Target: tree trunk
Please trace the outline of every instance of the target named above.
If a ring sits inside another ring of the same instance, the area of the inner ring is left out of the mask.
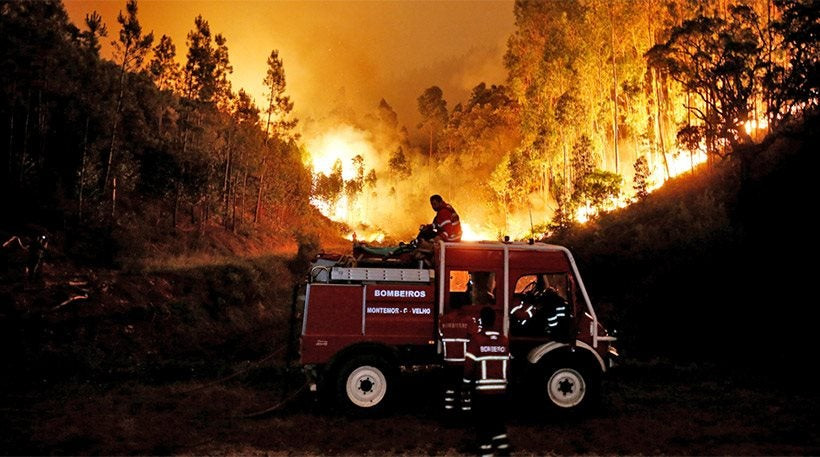
[[[12,105],[11,110],[9,117],[9,140],[8,147],[7,170],[7,175],[6,182],[7,184],[12,182],[13,168],[13,157],[14,135],[14,108]]]
[[[711,164],[713,159],[712,158],[714,154],[713,134],[712,130],[713,128],[711,110],[711,102],[712,100],[711,91],[707,91],[707,101],[705,109],[706,113],[705,128],[706,126],[706,141],[707,163]]]
[[[694,152],[695,151],[690,148],[690,172],[694,173],[694,163],[693,156]],[[691,112],[688,108],[687,111],[687,126],[691,126]],[[687,106],[689,106],[691,102],[690,97],[691,99],[691,92],[687,90]]]
[[[175,187],[175,193],[173,213],[172,220],[173,224],[173,228],[176,229],[178,225],[178,219],[180,202],[181,194],[181,184],[178,178]]]
[[[38,112],[37,120],[38,136],[40,140],[39,143],[39,152],[38,156],[41,160],[45,157],[45,153],[48,137],[46,133],[48,131],[47,124],[47,118],[48,120],[47,112],[44,108],[44,104],[42,99],[43,95],[43,90],[39,88],[38,93],[37,114]]]
[[[128,56],[128,51],[126,50],[123,58],[123,62],[120,68],[119,89],[117,100],[116,109],[113,118],[111,136],[105,174],[102,189],[104,190],[107,185],[111,170],[115,151],[116,133],[119,124],[119,120],[124,93],[125,68]]]
[[[773,40],[771,22],[772,8],[772,4],[771,0],[766,0],[767,16],[767,21],[766,28],[768,36],[767,51],[767,70],[771,72],[772,64]],[[764,90],[766,106],[767,129],[771,131],[774,120],[774,114],[772,111],[772,98],[771,91]]]
[[[229,210],[229,203],[231,188],[230,184],[231,164],[232,159],[231,138],[230,131],[228,132],[225,170],[223,180],[223,199],[224,207],[225,227],[228,228]]]
[[[115,219],[116,210],[117,188],[117,181],[115,175],[112,180],[112,190],[111,213],[111,222],[114,223]]]
[[[8,141],[7,174],[5,184],[8,189],[11,189],[11,183],[13,182],[14,150],[14,133],[15,115],[14,117],[15,110],[14,95],[17,94],[17,89],[16,78],[12,83],[11,92],[12,96],[9,101],[9,143]]]
[[[83,215],[83,206],[85,170],[85,166],[87,154],[88,132],[90,119],[87,115],[86,119],[84,132],[83,145],[81,159],[81,165],[79,177],[78,204],[78,212],[77,210],[78,221],[82,223]]]
[[[257,196],[257,199],[253,222],[256,224],[261,220],[262,198],[263,191],[264,187],[265,173],[265,169],[266,159],[263,159]]]
[[[232,193],[232,216],[231,229],[233,233],[236,233],[237,225],[237,198],[235,190]],[[236,188],[236,178],[234,178],[231,188],[234,189]]]
[[[647,67],[644,82],[644,91],[647,102],[645,107],[647,119],[646,130],[647,136],[652,135],[649,144],[649,152],[647,155],[647,163],[651,170],[657,157],[658,141],[656,126],[655,116],[653,108],[653,99],[655,104],[657,104],[654,95],[654,75],[651,67]],[[648,45],[650,49],[654,46],[654,36],[652,28],[652,20],[647,21]],[[651,3],[646,6],[652,6]]]
[[[246,194],[247,182],[248,174],[246,169],[243,174],[243,178],[242,189],[240,199],[240,205],[239,220],[240,224],[244,222],[244,215],[246,207]]]
[[[667,180],[671,177],[668,161],[666,155],[664,136],[664,131],[662,121],[661,101],[657,73],[653,73],[654,75],[654,81],[657,115],[656,118],[659,142],[660,149],[665,169]]]
[[[563,144],[563,159],[564,177],[564,181],[563,185],[565,194],[569,189],[569,180],[568,182],[569,177],[568,172],[568,160],[567,147],[565,141]]]
[[[615,56],[614,23],[614,13],[610,5],[611,20],[610,24],[611,31],[612,67],[613,89],[613,140],[614,154],[615,174],[619,173],[618,128],[618,102],[617,79]]]
[[[182,166],[180,170],[180,175],[176,177],[176,179],[173,218],[173,228],[177,228],[179,220],[179,210],[182,191],[182,180],[184,179],[186,172],[186,157],[189,138],[189,129],[188,129],[190,114],[190,106],[185,112],[183,123],[182,138],[182,153],[181,151]]]
[[[596,116],[593,116],[593,127],[596,134],[601,139],[601,143],[605,145],[607,135],[602,126],[598,122]],[[604,77],[602,75],[602,67],[605,67],[605,59],[601,60],[599,65],[596,65],[597,78],[596,82],[600,83],[603,87],[604,82],[603,81]],[[601,155],[601,159],[600,168],[605,170],[607,161],[607,155],[604,151]]]
[[[28,146],[29,133],[30,113],[31,106],[30,99],[30,91],[26,98],[26,112],[24,122],[23,143],[19,161],[18,180],[18,189],[22,189],[23,185],[25,162]]]
[[[634,163],[637,158],[638,154],[639,146],[639,141],[636,128],[631,128],[631,136],[633,143],[633,153],[631,157],[629,157],[630,161],[629,163]],[[631,100],[628,93],[624,93],[626,116],[628,116],[631,110]]]

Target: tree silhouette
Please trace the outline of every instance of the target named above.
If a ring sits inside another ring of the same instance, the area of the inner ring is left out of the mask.
[[[137,70],[142,66],[143,60],[153,41],[153,33],[142,35],[142,28],[137,18],[137,0],[128,0],[126,6],[126,14],[119,13],[117,19],[121,26],[119,40],[111,41],[115,51],[115,57],[119,62],[119,74],[116,103],[116,108],[112,119],[111,136],[104,177],[102,184],[103,189],[108,185],[116,147],[117,130],[119,126],[125,91],[127,74]]]
[[[448,115],[446,102],[443,98],[443,91],[437,86],[432,86],[425,90],[417,99],[418,105],[418,110],[422,117],[422,121],[417,128],[427,128],[429,136],[429,143],[428,158],[432,162],[434,152],[433,145],[434,135],[442,129],[446,123]]]
[[[634,170],[633,187],[636,193],[636,198],[639,200],[643,200],[648,195],[649,175],[650,173],[647,160],[645,156],[638,157],[633,165]]]
[[[700,100],[699,104],[691,103],[686,108],[703,123],[708,152],[723,155],[722,148],[716,147],[723,142],[731,146],[752,141],[749,135],[744,129],[744,123],[750,119],[758,69],[762,66],[760,45],[754,30],[757,17],[751,8],[742,5],[731,7],[729,20],[714,16],[701,15],[693,19],[684,21],[681,25],[672,29],[669,40],[652,48],[647,54],[649,64],[667,73]]]

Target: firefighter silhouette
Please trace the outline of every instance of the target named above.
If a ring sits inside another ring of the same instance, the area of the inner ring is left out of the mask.
[[[473,415],[477,437],[477,450],[480,455],[510,455],[510,447],[506,429],[506,393],[510,367],[509,339],[499,332],[493,330],[496,317],[495,311],[490,306],[484,306],[480,312],[481,331],[471,336],[465,357],[464,379],[465,389],[473,392]]]
[[[556,288],[547,285],[539,274],[538,279],[526,288],[520,304],[514,307],[510,312],[514,326],[513,332],[521,335],[536,336],[548,336],[553,340],[561,342],[570,342],[574,337],[572,309],[567,300],[560,294]]]

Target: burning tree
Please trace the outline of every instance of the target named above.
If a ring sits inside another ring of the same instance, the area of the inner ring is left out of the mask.
[[[648,194],[649,178],[650,172],[647,160],[645,156],[638,157],[633,165],[634,170],[633,187],[636,193],[636,198],[639,200],[643,200]]]
[[[423,119],[417,128],[427,128],[429,136],[429,159],[432,161],[433,156],[434,134],[442,130],[446,124],[448,116],[447,104],[443,97],[443,91],[437,86],[432,86],[424,91],[418,98],[418,109]]]
[[[743,5],[730,6],[728,19],[712,15],[701,15],[685,21],[679,26],[672,28],[670,38],[664,43],[658,44],[648,51],[646,55],[650,66],[666,73],[683,86],[685,90],[695,95],[700,102],[687,104],[688,111],[702,122],[703,128],[691,132],[702,132],[706,140],[707,152],[722,155],[731,151],[718,146],[723,145],[733,146],[752,141],[743,125],[752,118],[755,108],[754,97],[759,88],[760,72],[764,65],[761,53],[762,49],[756,29],[758,18],[753,8]]]

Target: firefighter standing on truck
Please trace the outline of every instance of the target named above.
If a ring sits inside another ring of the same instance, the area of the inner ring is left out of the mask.
[[[464,383],[474,391],[472,404],[478,441],[478,450],[480,455],[509,455],[510,451],[504,416],[505,398],[510,361],[509,342],[507,337],[493,330],[496,314],[491,307],[483,307],[480,316],[482,331],[474,335],[468,343],[464,370]]]

